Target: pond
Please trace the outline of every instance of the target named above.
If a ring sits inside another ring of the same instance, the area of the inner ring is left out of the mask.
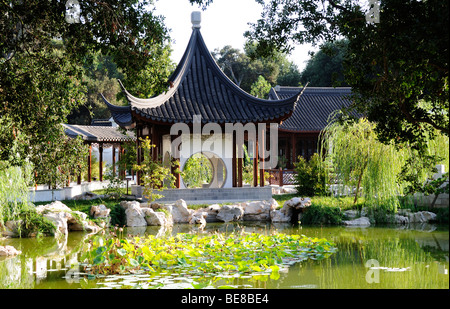
[[[325,238],[335,243],[338,250],[329,257],[322,260],[308,260],[291,264],[277,279],[266,275],[257,276],[223,277],[194,276],[186,273],[161,273],[155,274],[137,273],[133,275],[114,275],[97,278],[80,273],[81,267],[77,265],[81,255],[80,251],[87,235],[81,232],[71,232],[66,239],[58,241],[51,237],[0,240],[0,245],[11,245],[23,252],[19,256],[8,258],[0,258],[0,289],[46,289],[141,288],[174,288],[179,289],[208,287],[280,289],[449,289],[449,226],[424,224],[406,227],[402,226],[379,226],[366,228],[326,226],[293,226],[289,224],[244,223],[208,223],[204,231],[199,231],[197,226],[185,224],[175,225],[168,233],[201,233],[218,232],[226,234],[235,231],[255,232],[268,234],[275,230],[281,233],[303,235],[310,237]],[[126,233],[132,235],[156,234],[164,232],[155,226],[145,228],[127,228]]]

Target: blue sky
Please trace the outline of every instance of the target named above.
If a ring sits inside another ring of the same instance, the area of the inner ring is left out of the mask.
[[[202,14],[201,32],[210,51],[228,45],[230,45],[235,48],[243,49],[245,39],[242,34],[250,28],[248,22],[256,22],[259,18],[263,8],[253,0],[215,0]],[[165,25],[171,29],[171,38],[176,41],[172,45],[174,50],[172,56],[172,60],[178,63],[181,58],[186,47],[192,31],[190,17],[192,11],[200,11],[197,5],[192,6],[188,0],[159,0],[155,2],[157,14],[165,16]],[[296,63],[301,71],[305,66],[305,61],[309,58],[308,51],[314,49],[309,45],[303,45],[297,47],[289,58]]]

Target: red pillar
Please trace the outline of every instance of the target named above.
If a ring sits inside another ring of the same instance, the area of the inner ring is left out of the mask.
[[[100,181],[103,181],[103,144],[99,144],[99,177]]]
[[[92,155],[92,146],[90,143],[89,147],[88,162],[88,182],[91,182],[92,178],[92,172],[91,163],[92,159],[91,161]]]

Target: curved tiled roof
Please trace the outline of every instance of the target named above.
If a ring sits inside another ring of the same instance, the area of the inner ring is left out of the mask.
[[[74,138],[80,135],[86,142],[121,142],[132,141],[136,140],[135,135],[131,132],[126,134],[122,134],[118,129],[118,127],[106,126],[91,126],[81,125],[63,124],[64,129],[67,136]]]
[[[307,87],[304,91],[297,103],[293,113],[290,117],[283,121],[279,128],[283,130],[305,132],[318,132],[322,130],[327,126],[330,115],[334,112],[350,105],[349,95],[351,95],[351,87],[345,87],[333,88],[331,87]],[[269,99],[277,100],[286,98],[299,91],[300,87],[289,87],[277,86],[272,88],[269,94]]]
[[[115,122],[124,127],[134,127],[137,118],[150,122],[165,123],[169,124],[179,122],[192,123],[195,115],[200,115],[203,122],[228,123],[243,122],[278,122],[290,116],[301,94],[302,88],[297,89],[290,97],[279,100],[265,100],[254,97],[244,91],[234,84],[220,69],[206,47],[199,29],[194,28],[187,48],[179,64],[169,80],[170,87],[167,92],[148,99],[136,98],[121,85],[130,106],[122,107],[112,105],[103,98],[111,112]]]

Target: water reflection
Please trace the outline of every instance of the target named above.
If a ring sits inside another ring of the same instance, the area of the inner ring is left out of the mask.
[[[36,288],[118,288],[138,283],[142,287],[156,287],[191,288],[198,282],[211,281],[213,286],[229,285],[239,288],[292,288],[296,289],[357,288],[449,288],[448,270],[449,266],[449,240],[448,227],[428,224],[388,227],[351,228],[347,227],[323,227],[293,226],[289,224],[279,223],[244,222],[242,223],[208,223],[204,228],[187,224],[176,225],[169,229],[157,227],[129,228],[125,229],[125,235],[140,236],[147,234],[157,235],[162,237],[183,233],[227,233],[240,231],[262,233],[271,233],[275,231],[292,234],[303,234],[309,237],[326,238],[336,243],[338,251],[329,258],[319,261],[311,260],[291,265],[287,271],[281,273],[279,280],[272,280],[268,276],[257,278],[250,276],[232,277],[208,278],[190,277],[185,274],[141,274],[132,278],[123,276],[92,280],[80,272],[81,268],[78,264],[81,255],[82,247],[89,235],[82,232],[71,232],[68,237],[61,239],[46,237],[38,239],[0,239],[0,245],[11,245],[23,252],[19,256],[0,259],[0,289],[15,288],[31,289]],[[368,265],[368,261],[376,261],[377,265]]]

